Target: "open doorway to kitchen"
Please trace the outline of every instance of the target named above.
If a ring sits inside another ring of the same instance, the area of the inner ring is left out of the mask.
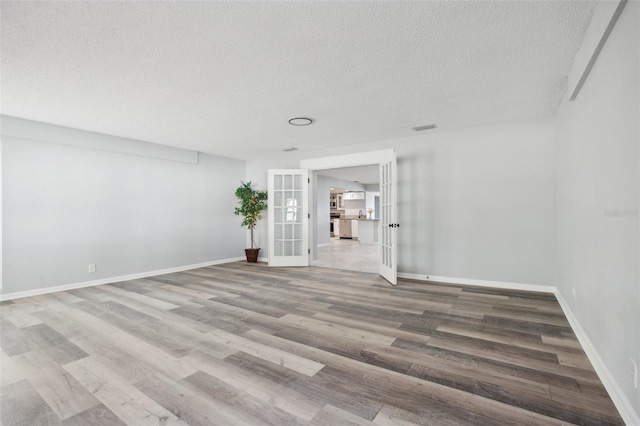
[[[327,185],[326,194],[320,199],[325,190],[318,191],[318,185],[324,181],[318,176],[327,175],[329,170],[358,168],[362,166],[373,166],[368,171],[378,170],[379,187],[379,211],[372,211],[372,217],[367,223],[365,220],[369,213],[366,207],[366,197],[367,187],[363,186],[364,179],[350,178],[341,180],[360,185],[360,191],[347,191],[349,192],[365,192],[365,211],[350,211],[351,221],[354,215],[367,224],[361,227],[357,222],[358,247],[362,246],[364,232],[371,231],[373,243],[371,249],[375,257],[377,249],[377,272],[394,286],[397,281],[397,232],[396,173],[396,155],[392,148],[375,151],[362,152],[329,157],[301,160],[300,169],[307,169],[312,176],[309,201],[311,212],[317,212],[310,215],[311,224],[309,228],[310,258],[315,266],[319,259],[318,252],[324,247],[331,247],[330,227],[331,185]],[[325,265],[336,268],[340,267],[363,270],[363,265],[355,265],[335,264],[338,262],[329,262]],[[329,237],[329,246],[322,246],[322,239],[325,234]],[[349,199],[358,199],[362,195],[350,195]],[[375,192],[370,198],[375,206]],[[347,206],[345,203],[345,216],[347,216]],[[349,257],[347,252],[342,258]],[[339,237],[337,241],[344,241]],[[353,231],[351,240],[353,244]],[[336,207],[338,201],[336,195]],[[358,248],[352,245],[352,249]],[[337,260],[335,255],[333,260]]]
[[[380,232],[379,209],[376,205],[376,199],[379,207],[379,164],[363,166],[337,168],[317,171],[315,189],[317,219],[317,251],[314,265],[324,267],[376,273],[379,271],[380,257]]]

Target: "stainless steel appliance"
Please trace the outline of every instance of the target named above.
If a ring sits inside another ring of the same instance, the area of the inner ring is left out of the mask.
[[[334,223],[335,221],[340,219],[340,213],[336,213],[332,212],[330,214],[330,236],[333,237],[335,236],[334,228],[335,230]]]
[[[343,239],[352,239],[352,220],[348,219],[342,219],[341,218],[339,228],[340,226],[340,238]]]

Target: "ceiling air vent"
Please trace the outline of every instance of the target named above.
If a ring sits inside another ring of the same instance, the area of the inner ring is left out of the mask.
[[[430,125],[426,125],[414,127],[413,128],[414,131],[420,131],[429,130],[437,128],[437,125],[433,124],[428,124]]]
[[[289,152],[296,151],[299,149],[295,147],[288,147],[290,148],[286,148],[281,151],[285,152]]]

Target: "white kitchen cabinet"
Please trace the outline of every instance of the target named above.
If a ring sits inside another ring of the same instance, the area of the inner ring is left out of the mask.
[[[365,198],[365,193],[363,192],[347,192],[342,194],[343,196],[343,200],[364,200]]]
[[[336,198],[337,204],[337,209],[342,210],[346,209],[345,208],[345,201],[344,194],[340,193],[341,194],[337,194]]]
[[[359,220],[351,220],[351,233],[352,239],[358,239]]]
[[[380,220],[363,219],[361,220],[353,220],[358,223],[357,228],[358,237],[358,241],[362,244],[377,244],[379,240],[379,236]]]

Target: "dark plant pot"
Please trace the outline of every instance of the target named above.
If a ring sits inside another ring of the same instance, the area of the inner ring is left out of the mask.
[[[247,262],[253,263],[257,263],[258,259],[258,255],[260,250],[260,248],[253,248],[255,249],[248,248],[250,249],[245,249],[245,251]]]

